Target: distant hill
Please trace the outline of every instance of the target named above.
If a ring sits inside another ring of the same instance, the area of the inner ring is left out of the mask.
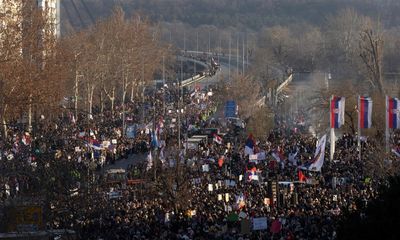
[[[62,20],[63,30],[78,29],[88,26],[98,19],[108,16],[116,5],[120,5],[125,10],[128,15],[137,12],[143,13],[153,21],[170,22],[181,22],[192,25],[194,27],[201,25],[214,25],[219,28],[231,27],[243,30],[244,29],[258,30],[265,26],[278,25],[283,25],[301,21],[318,25],[323,22],[327,16],[332,15],[344,8],[353,8],[362,14],[370,16],[377,19],[379,17],[384,24],[389,27],[399,25],[400,21],[400,1],[396,0],[62,0]]]

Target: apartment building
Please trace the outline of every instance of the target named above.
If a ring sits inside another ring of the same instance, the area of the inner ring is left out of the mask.
[[[7,21],[14,21],[18,20],[22,21],[21,16],[18,16],[18,14],[24,7],[29,6],[26,1],[31,1],[34,3],[33,7],[36,7],[42,10],[45,15],[46,13],[47,18],[50,22],[51,27],[53,28],[52,33],[53,31],[57,38],[60,37],[60,0],[4,0],[0,0],[0,29],[7,26]]]

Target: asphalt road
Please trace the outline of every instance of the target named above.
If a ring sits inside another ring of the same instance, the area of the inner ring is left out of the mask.
[[[145,154],[132,154],[126,159],[120,160],[115,162],[115,164],[107,165],[104,169],[104,170],[113,169],[127,169],[129,165],[136,163],[145,161],[147,157],[147,155]]]

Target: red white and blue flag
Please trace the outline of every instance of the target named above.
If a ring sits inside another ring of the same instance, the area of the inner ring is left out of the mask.
[[[273,154],[271,154],[274,159],[278,162],[280,162],[284,160],[285,158],[285,157],[282,152],[280,148],[276,149],[276,150],[271,153]]]
[[[396,148],[393,148],[392,151],[396,156],[400,158],[400,147]]]
[[[340,128],[343,124],[344,126],[345,101],[345,97],[332,96],[331,102],[330,107],[331,105],[330,113],[331,119],[330,117],[331,124],[331,128]]]
[[[305,163],[301,166],[299,168],[304,170],[315,171],[321,171],[322,165],[323,167],[325,153],[326,137],[326,135],[325,135],[323,136],[322,136],[317,145],[317,147],[313,158],[309,161]]]
[[[90,141],[86,142],[86,146],[92,148],[93,150],[100,151],[104,149],[100,142],[98,140],[94,139],[90,139],[88,140]]]
[[[222,137],[218,136],[220,135],[214,134],[213,137],[213,141],[217,143],[218,144],[222,144],[223,140]]]
[[[387,100],[387,125],[389,129],[400,129],[400,102],[398,98],[392,98],[388,97]]]
[[[359,109],[358,108],[359,115],[358,117],[359,125],[361,129],[370,128],[372,125],[372,106],[373,102],[371,98],[369,97],[359,97],[359,101],[358,105]]]
[[[253,137],[251,133],[246,141],[245,146],[245,152],[244,150],[245,155],[253,155],[254,153],[255,142]]]

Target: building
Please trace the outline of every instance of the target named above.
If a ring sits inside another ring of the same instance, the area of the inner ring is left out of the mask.
[[[36,8],[42,9],[46,16],[49,21],[49,23],[53,29],[52,31],[58,39],[61,33],[60,28],[60,0],[0,0],[0,27],[7,27],[9,21],[14,21],[19,19],[19,21],[23,21],[21,18],[21,11],[28,7],[30,8],[25,10],[29,11],[31,6],[28,1],[32,1],[34,3],[33,7],[38,7]]]
[[[45,9],[48,14],[49,18],[52,23],[52,24],[54,27],[54,33],[56,34],[57,38],[59,38],[61,33],[60,28],[60,0],[34,0],[37,1],[37,6],[42,9]]]

